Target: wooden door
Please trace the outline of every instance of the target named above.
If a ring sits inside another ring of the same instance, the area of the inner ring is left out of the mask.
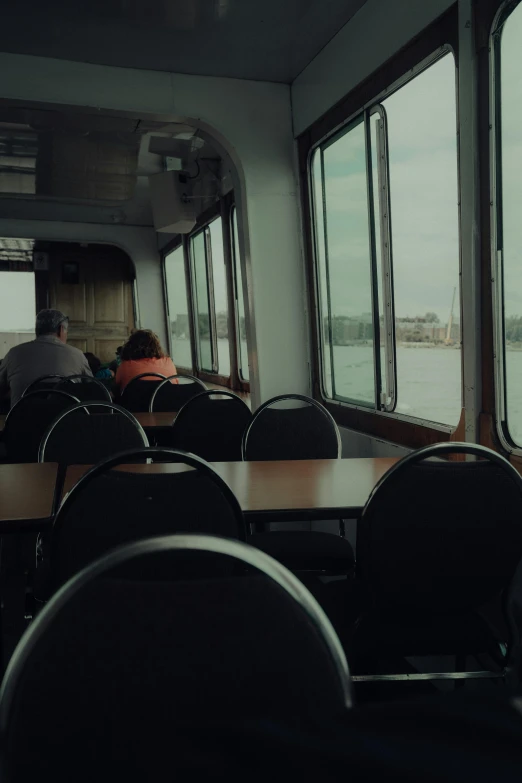
[[[127,256],[119,249],[98,245],[91,245],[87,248],[69,249],[63,247],[49,253],[49,293],[50,307],[60,310],[69,317],[69,343],[84,352],[91,351],[103,362],[114,360],[116,348],[124,343],[134,325],[131,264]]]

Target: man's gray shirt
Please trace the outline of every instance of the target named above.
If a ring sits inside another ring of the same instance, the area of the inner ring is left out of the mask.
[[[18,401],[29,384],[43,376],[56,374],[65,376],[78,375],[92,376],[87,360],[82,352],[78,349],[61,341],[55,335],[43,335],[32,341],[11,348],[0,365],[0,397],[10,389],[12,406]]]

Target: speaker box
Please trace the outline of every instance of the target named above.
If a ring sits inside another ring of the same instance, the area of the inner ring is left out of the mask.
[[[149,187],[155,230],[160,233],[187,234],[195,227],[196,220],[194,201],[189,198],[191,194],[189,184],[180,182],[178,171],[166,171],[161,173],[149,176]]]

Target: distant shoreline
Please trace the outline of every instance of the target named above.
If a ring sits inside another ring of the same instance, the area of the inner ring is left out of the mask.
[[[399,341],[396,343],[397,347],[412,348],[432,348],[455,349],[461,349],[461,343],[456,343],[447,345],[443,343],[427,342],[422,341],[422,342]],[[333,347],[369,347],[372,343],[369,341],[358,341],[356,342],[345,342],[341,343],[337,342],[333,343]],[[521,346],[519,350],[522,350],[522,344]]]

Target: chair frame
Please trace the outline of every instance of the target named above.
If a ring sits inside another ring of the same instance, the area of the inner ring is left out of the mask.
[[[182,413],[192,402],[197,397],[209,397],[215,395],[223,397],[227,397],[234,400],[238,400],[250,413],[250,408],[239,395],[229,390],[215,389],[206,389],[205,391],[193,397],[184,404],[177,413],[172,425],[173,429],[175,427]]]
[[[9,728],[10,718],[16,696],[19,680],[34,650],[48,631],[57,615],[86,585],[116,568],[142,556],[176,550],[205,552],[228,556],[254,568],[278,584],[304,611],[321,638],[336,670],[346,709],[352,707],[352,697],[349,667],[341,644],[327,616],[315,599],[298,579],[277,561],[243,542],[209,535],[189,535],[185,534],[145,539],[123,546],[104,556],[81,571],[58,590],[31,625],[16,648],[7,667],[0,690],[0,736],[4,742]]]
[[[140,433],[146,445],[149,442],[145,432],[136,418],[127,410],[116,404],[103,401],[93,401],[80,403],[64,411],[56,418],[47,431],[41,441],[38,458],[38,462],[45,462],[45,451],[48,440],[54,429],[63,418],[68,415],[81,409],[84,409],[86,414],[91,415],[88,407],[103,407],[109,409],[112,413],[116,412],[122,414],[133,423],[136,428]]]
[[[522,477],[511,463],[501,455],[486,447],[476,444],[460,442],[450,442],[430,445],[417,450],[405,456],[385,473],[372,490],[358,521],[358,529],[365,524],[367,515],[376,496],[385,484],[414,465],[424,461],[429,458],[452,454],[464,454],[480,457],[499,466],[513,479],[520,492],[522,499]],[[502,608],[506,622],[509,638],[502,668],[499,672],[484,670],[469,672],[462,671],[448,672],[435,672],[400,674],[355,675],[351,677],[353,682],[419,681],[434,680],[449,680],[462,681],[468,679],[506,679],[513,664],[514,641],[518,635],[510,604],[514,575],[503,590],[502,601]],[[356,575],[358,566],[356,561]]]
[[[22,394],[22,397],[26,396],[30,391],[32,387],[41,382],[48,379],[56,379],[58,384],[59,380],[63,380],[67,377],[59,374],[48,374],[50,375],[45,375],[38,378],[33,381],[27,386]]]
[[[88,484],[99,476],[119,465],[128,464],[125,460],[143,457],[148,461],[170,457],[170,463],[185,464],[209,476],[220,489],[234,512],[243,541],[247,538],[244,515],[238,500],[228,485],[210,464],[196,455],[175,448],[150,446],[137,449],[128,449],[120,452],[98,463],[86,472],[63,499],[59,508],[54,518],[52,530],[53,536],[63,523],[62,519],[75,499],[76,494],[82,491]]]
[[[183,374],[177,374],[170,376],[166,377],[164,381],[157,386],[152,396],[149,406],[149,412],[154,413],[154,401],[156,396],[158,392],[166,383],[178,378],[188,379],[196,383],[202,387],[203,391],[208,391],[207,386],[198,378],[189,374]]]
[[[166,380],[166,376],[159,373],[153,372],[148,373],[142,373],[132,378],[124,387],[121,392],[120,396],[122,396],[126,389],[134,382],[146,377],[156,377],[162,380]]]
[[[105,385],[98,379],[93,376],[89,376],[78,374],[70,376],[65,376],[63,380],[58,385],[69,382],[82,384],[89,383],[94,383],[103,390],[107,402],[113,402],[109,391]]]
[[[304,402],[314,407],[321,412],[330,425],[334,428],[336,435],[338,447],[337,459],[340,459],[342,454],[342,444],[339,430],[333,417],[327,409],[320,403],[316,400],[305,395],[297,394],[283,394],[272,398],[264,403],[253,413],[253,417],[251,423],[245,431],[242,444],[242,455],[243,461],[248,461],[246,454],[249,434],[258,417],[266,408],[271,407],[279,402],[290,400],[295,400]]]
[[[52,394],[56,394],[67,397],[73,401],[75,405],[80,404],[80,400],[69,393],[59,389],[52,388],[48,390],[42,389],[33,391],[23,395],[13,407],[11,408],[6,417],[4,427],[4,433],[12,412],[16,410],[16,409],[22,401],[28,398],[35,398],[33,397]]]

